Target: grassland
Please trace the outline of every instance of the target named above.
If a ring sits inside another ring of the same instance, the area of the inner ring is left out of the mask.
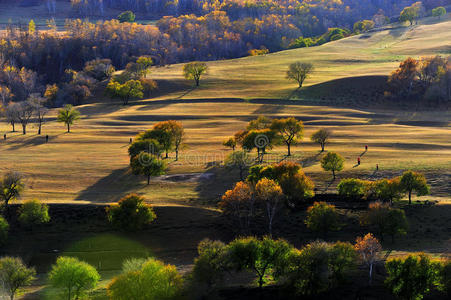
[[[158,81],[161,91],[155,98],[131,102],[127,107],[108,99],[94,99],[92,103],[81,106],[82,119],[66,134],[64,125],[55,122],[56,110],[51,111],[43,128],[43,136],[36,135],[37,128],[30,126],[27,135],[11,132],[9,124],[0,123],[0,132],[7,135],[7,140],[0,140],[0,174],[10,169],[25,173],[27,187],[21,201],[36,198],[49,203],[108,204],[131,192],[143,194],[156,208],[159,221],[148,231],[127,237],[127,241],[119,242],[124,237],[111,232],[104,220],[95,219],[94,223],[88,225],[77,219],[78,224],[57,223],[34,232],[20,232],[7,250],[30,258],[32,262],[42,261],[42,273],[57,254],[68,253],[100,265],[106,282],[119,268],[124,255],[144,256],[148,253],[175,264],[181,269],[188,268],[195,254],[195,244],[204,237],[222,238],[226,229],[217,224],[216,204],[220,195],[238,180],[238,172],[218,166],[230,151],[222,146],[222,141],[244,127],[248,121],[262,115],[273,117],[295,116],[305,123],[304,141],[293,149],[293,160],[302,163],[305,171],[314,181],[320,193],[333,191],[338,180],[331,182],[331,174],[321,171],[319,146],[310,142],[309,135],[322,126],[333,130],[333,139],[325,150],[340,152],[346,159],[345,169],[337,179],[353,176],[371,179],[394,176],[407,169],[422,170],[431,185],[431,194],[420,200],[439,200],[438,205],[424,209],[415,207],[407,212],[411,226],[408,236],[394,246],[388,245],[396,254],[420,250],[438,254],[450,251],[449,222],[451,194],[451,111],[422,110],[408,106],[389,109],[389,103],[373,103],[363,96],[366,86],[388,74],[404,57],[450,53],[451,20],[435,23],[428,19],[425,24],[410,28],[395,28],[333,42],[320,47],[290,50],[263,56],[208,63],[210,70],[198,89],[194,89],[181,76],[181,64],[155,68],[150,77]],[[154,179],[148,187],[143,177],[130,174],[127,151],[129,139],[159,121],[168,119],[180,120],[186,129],[186,142],[179,161],[175,163],[173,153],[169,160],[169,177]],[[299,60],[313,62],[317,69],[300,92],[283,77],[288,64]],[[297,245],[315,237],[304,228],[302,211],[278,229]],[[332,239],[353,240],[359,232],[356,212],[342,211],[343,217],[354,221],[340,233],[332,235]],[[284,159],[286,148],[278,146],[270,151],[268,158],[272,162]],[[355,88],[357,93],[349,92],[334,98],[334,92],[343,87]],[[210,180],[199,180],[197,175],[206,173],[212,176]],[[52,298],[53,291],[45,290],[37,293]],[[101,260],[107,251],[113,260]],[[356,166],[357,156],[362,156],[362,165]],[[43,273],[39,285],[45,284]],[[45,134],[51,138],[45,144]],[[376,163],[381,170],[375,172]],[[364,153],[364,145],[370,149]],[[60,249],[56,254],[51,249]]]

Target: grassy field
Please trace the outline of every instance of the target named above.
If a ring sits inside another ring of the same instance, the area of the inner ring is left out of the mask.
[[[294,148],[292,160],[302,163],[306,174],[312,177],[318,193],[333,192],[339,179],[352,176],[370,179],[395,176],[408,169],[420,170],[425,173],[431,186],[431,194],[419,200],[439,200],[438,205],[428,208],[415,208],[408,211],[411,228],[407,236],[394,246],[387,245],[395,255],[421,250],[438,254],[448,252],[451,246],[449,220],[451,205],[451,111],[420,110],[408,106],[389,109],[389,103],[372,103],[371,98],[365,99],[364,90],[375,82],[379,82],[406,57],[450,53],[451,20],[435,23],[427,19],[425,24],[409,28],[397,28],[349,38],[314,48],[289,50],[269,55],[208,63],[210,70],[198,89],[194,89],[181,76],[182,64],[155,68],[150,77],[158,81],[161,91],[155,98],[132,102],[128,107],[107,99],[94,99],[91,103],[79,107],[83,117],[67,134],[63,125],[55,121],[56,110],[51,111],[43,128],[43,137],[36,134],[37,128],[31,124],[26,135],[11,132],[9,124],[0,123],[0,134],[6,133],[8,139],[0,141],[0,174],[8,170],[21,171],[26,177],[26,189],[21,201],[36,198],[49,203],[105,204],[117,201],[129,192],[142,193],[157,209],[158,221],[149,231],[126,237],[110,231],[104,221],[95,218],[98,223],[86,224],[76,218],[77,224],[59,223],[34,232],[19,232],[15,241],[7,249],[13,253],[18,253],[35,263],[41,262],[43,273],[57,254],[74,255],[89,261],[101,269],[105,279],[102,286],[118,271],[124,257],[153,255],[186,270],[192,262],[198,241],[207,236],[221,239],[227,230],[217,224],[216,204],[221,194],[239,179],[237,171],[222,168],[220,164],[230,151],[222,146],[222,141],[246,126],[247,122],[262,114],[272,118],[294,116],[304,122],[305,130],[303,142]],[[159,121],[169,119],[180,120],[186,129],[185,147],[178,162],[170,155],[168,176],[155,179],[147,186],[144,177],[132,175],[128,167],[129,159],[127,152],[129,139]],[[345,168],[332,183],[330,174],[321,170],[319,146],[310,142],[309,136],[321,126],[333,130],[333,139],[325,150],[340,152],[346,159]],[[283,77],[288,64],[297,60],[313,62],[317,69],[301,91]],[[315,238],[303,225],[304,213],[300,212],[277,230],[297,245]],[[352,211],[342,211],[342,217],[351,220],[348,227],[330,238],[352,241],[361,232],[356,224],[358,215]],[[277,145],[266,157],[271,162],[285,160],[286,148]],[[51,299],[54,291],[44,290],[33,294]],[[41,289],[46,279],[42,272],[40,280],[35,289]],[[357,156],[362,157],[362,165],[356,166]],[[341,89],[343,96],[336,97],[335,92]],[[45,143],[45,134],[50,136],[49,143]],[[364,153],[364,145],[370,149]],[[377,163],[380,171],[374,171]]]

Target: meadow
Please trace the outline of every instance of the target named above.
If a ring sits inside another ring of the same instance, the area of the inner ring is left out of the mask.
[[[335,187],[341,178],[352,177],[371,179],[396,176],[409,169],[424,172],[431,187],[431,194],[414,200],[438,201],[436,205],[420,212],[415,208],[408,211],[411,228],[407,236],[394,246],[386,245],[394,250],[392,254],[421,250],[439,255],[450,250],[449,219],[451,203],[451,112],[445,109],[437,110],[390,102],[370,92],[385,82],[386,76],[405,58],[450,53],[451,21],[448,17],[440,23],[428,18],[416,27],[396,27],[351,37],[317,47],[289,50],[266,55],[222,61],[208,62],[209,71],[196,89],[182,77],[181,64],[154,68],[149,76],[159,84],[160,90],[153,98],[131,102],[128,106],[100,95],[90,103],[78,107],[83,117],[73,127],[70,133],[66,133],[64,125],[56,122],[56,109],[49,113],[42,135],[36,135],[37,128],[31,125],[26,136],[14,131],[4,122],[0,123],[0,132],[6,133],[6,140],[0,140],[0,174],[11,168],[25,175],[26,189],[21,201],[37,198],[44,202],[55,204],[103,205],[115,202],[130,192],[142,194],[156,209],[159,221],[148,231],[130,236],[123,242],[124,237],[111,231],[100,216],[93,224],[83,224],[84,216],[75,217],[78,221],[60,232],[63,227],[45,227],[35,232],[17,232],[18,240],[8,245],[6,252],[19,252],[41,262],[41,282],[30,290],[40,290],[48,263],[58,254],[65,253],[83,258],[98,266],[106,280],[119,269],[123,255],[154,255],[176,265],[183,271],[190,268],[197,243],[205,236],[230,238],[220,221],[217,203],[221,195],[239,180],[238,171],[222,168],[223,159],[232,151],[222,146],[222,142],[261,114],[271,118],[295,117],[303,121],[305,128],[303,141],[293,148],[292,160],[301,163],[307,175],[314,180],[318,193],[336,193]],[[186,131],[185,145],[179,161],[174,161],[174,154],[170,153],[168,175],[153,179],[148,186],[144,177],[130,174],[128,152],[129,139],[160,121],[169,119],[181,121]],[[322,154],[319,145],[312,143],[309,136],[322,126],[334,132],[326,150],[338,152],[346,158],[345,168],[334,182],[331,174],[322,170],[319,164]],[[287,66],[294,61],[310,61],[316,69],[301,90],[284,78]],[[303,212],[291,222],[280,227],[279,232],[296,244],[313,239],[302,222]],[[286,147],[278,146],[268,152],[268,161],[277,162],[285,159]],[[331,239],[353,240],[358,233],[349,228],[333,235]],[[342,216],[357,220],[358,212],[342,210]],[[56,226],[64,226],[63,210],[55,221]],[[107,253],[112,256],[99,266],[99,259]],[[33,295],[46,295],[52,291],[38,291]],[[356,166],[356,160],[360,155],[363,164]],[[44,142],[48,133],[49,143]]]

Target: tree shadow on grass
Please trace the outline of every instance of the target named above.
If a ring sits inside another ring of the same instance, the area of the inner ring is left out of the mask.
[[[39,146],[40,145],[46,144],[46,134],[43,134],[39,135],[36,134],[32,135],[22,135],[19,137],[23,137],[23,139],[19,139],[18,136],[13,136],[15,137],[6,140],[2,140],[2,143],[9,143],[10,145],[9,150],[13,151],[18,150],[25,147]],[[64,134],[66,134],[66,132],[65,132],[58,134],[49,136],[49,142],[47,143],[51,143],[53,139]]]
[[[135,175],[131,174],[129,167],[119,169],[112,171],[110,175],[102,178],[92,185],[88,187],[79,193],[75,200],[95,202],[99,203],[106,202],[116,202],[129,193],[142,187],[141,180],[137,180]]]

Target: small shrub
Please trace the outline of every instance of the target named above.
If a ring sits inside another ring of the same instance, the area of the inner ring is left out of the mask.
[[[345,197],[348,199],[355,200],[360,200],[364,197],[367,185],[368,184],[364,181],[359,179],[353,178],[349,178],[341,180],[337,187],[340,196]]]
[[[8,238],[9,229],[9,225],[7,221],[4,217],[0,216],[0,245],[4,245],[6,242]]]
[[[107,208],[107,213],[108,219],[116,228],[130,231],[142,229],[146,225],[151,223],[156,217],[156,215],[151,205],[144,202],[144,198],[136,194],[129,194],[123,198],[116,204],[112,205]]]
[[[39,225],[40,224],[47,223],[51,220],[48,211],[48,206],[42,203],[37,200],[30,200],[22,204],[18,211],[19,215],[18,219],[21,224],[27,226]]]

